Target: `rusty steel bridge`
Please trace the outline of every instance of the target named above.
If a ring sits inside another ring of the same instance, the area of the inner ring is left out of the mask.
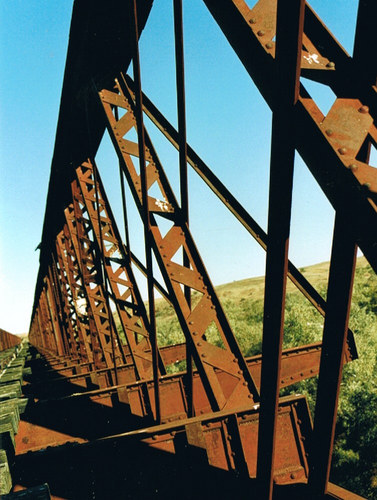
[[[342,365],[357,358],[354,336],[348,325],[357,247],[377,272],[377,172],[369,163],[370,149],[377,144],[377,130],[373,122],[377,114],[375,38],[376,4],[370,0],[360,0],[353,56],[345,51],[305,0],[259,0],[252,8],[243,0],[202,0],[272,112],[268,227],[266,233],[211,169],[187,143],[182,0],[173,0],[176,86],[177,130],[143,92],[139,55],[139,37],[153,8],[153,0],[75,0],[44,224],[28,347],[17,348],[30,368],[22,391],[28,402],[8,443],[8,459],[14,490],[47,483],[53,498],[222,498],[357,499],[357,495],[329,482]],[[262,355],[247,358],[243,354],[190,231],[188,170],[192,168],[266,253]],[[297,151],[336,213],[326,301],[288,258],[294,158]],[[282,350],[287,277],[324,318],[322,342]],[[116,154],[113,177],[119,177],[123,219],[115,220],[95,157],[106,132]],[[175,345],[159,346],[155,310],[156,292],[174,309],[185,342]],[[179,152],[179,190],[175,193],[145,125],[152,123]],[[126,190],[141,218],[146,258],[138,258],[131,248],[126,206]],[[301,395],[279,397],[280,389],[318,375],[315,417],[312,421],[306,398]],[[330,88],[337,98],[325,116],[302,84],[301,76]],[[138,285],[137,272],[147,277],[147,301]],[[17,342],[6,334],[1,348],[6,352]],[[169,366],[185,360],[185,370],[173,373]],[[205,333],[213,327],[220,342],[214,343]]]

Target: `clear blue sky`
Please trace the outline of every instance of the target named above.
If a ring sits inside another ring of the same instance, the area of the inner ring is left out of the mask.
[[[14,0],[0,2],[0,234],[0,327],[14,333],[22,333],[28,330],[40,252],[34,250],[40,242],[50,168],[60,101],[72,5],[72,0]],[[188,141],[263,227],[266,228],[271,114],[219,29],[200,0],[185,0],[184,5]],[[264,273],[264,253],[205,187],[195,174],[190,173],[190,212],[192,232],[214,283],[218,284]],[[290,257],[299,267],[329,259],[333,218],[333,211],[303,164],[298,160],[296,165]],[[141,41],[142,77],[144,90],[175,124],[174,62],[171,0],[155,0],[151,16]],[[348,51],[352,52],[357,0],[315,0],[310,3]],[[99,152],[97,161],[117,213],[116,161],[106,139]],[[177,184],[177,154],[151,130],[152,139],[156,137],[157,150],[175,188]],[[135,210],[130,207],[132,222],[132,247],[142,257],[143,251],[140,228]],[[308,84],[308,89],[325,110],[332,104],[333,96]]]

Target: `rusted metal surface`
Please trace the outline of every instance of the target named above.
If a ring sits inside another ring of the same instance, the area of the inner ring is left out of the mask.
[[[348,324],[356,244],[377,271],[377,174],[368,161],[370,146],[377,143],[375,66],[365,63],[366,45],[373,43],[365,29],[370,23],[371,1],[360,1],[353,58],[348,55],[305,1],[260,0],[251,8],[242,0],[203,0],[273,112],[268,229],[266,233],[187,143],[182,0],[173,1],[176,73],[178,130],[173,127],[142,91],[138,41],[153,3],[149,0],[112,1],[105,8],[100,1],[75,0],[71,32],[41,248],[41,264],[37,282],[29,339],[44,357],[32,360],[35,369],[23,392],[30,398],[15,440],[20,464],[59,456],[85,457],[88,449],[99,449],[114,445],[123,450],[150,450],[158,457],[174,454],[176,462],[192,463],[196,470],[223,471],[237,480],[231,488],[250,487],[250,493],[262,499],[285,498],[280,488],[294,484],[288,498],[358,498],[353,494],[328,482],[342,366],[357,357],[355,342]],[[189,227],[188,165],[195,171],[267,253],[263,342],[262,355],[245,359],[202,260]],[[288,259],[294,152],[299,153],[337,213],[327,302]],[[324,318],[324,342],[282,351],[286,281],[288,277]],[[106,128],[118,157],[125,240],[123,242],[96,163],[96,153]],[[146,128],[146,115],[179,151],[179,196],[174,192]],[[185,342],[174,346],[158,346],[154,301],[156,289],[175,311]],[[320,374],[314,430],[304,397],[279,398],[279,389]],[[126,206],[126,182],[142,221],[145,247],[145,266],[131,249]],[[325,117],[299,80],[301,75],[329,86],[338,97]],[[136,266],[147,278],[148,304],[144,304],[134,272]],[[177,361],[186,361],[186,368],[178,373],[166,373]],[[28,482],[27,473],[19,466],[17,483]],[[88,497],[88,488],[80,484],[80,498]],[[134,81],[126,73],[132,60]],[[208,491],[215,492],[220,483],[213,482]],[[69,491],[60,483],[55,493]],[[207,333],[216,330],[215,342]],[[84,471],[85,460],[76,459]]]
[[[0,329],[0,351],[4,351],[21,343],[21,341],[20,337],[10,333],[2,329]]]
[[[294,109],[298,99],[305,0],[294,0],[288,4],[278,2],[275,53],[276,78],[280,81],[276,94],[278,104],[273,111],[272,124],[268,224],[268,239],[266,265],[266,276],[264,304],[261,386],[261,407],[258,440],[257,474],[260,485],[260,494],[262,498],[271,499],[273,492],[273,481],[274,461],[278,453],[275,449],[277,426],[277,414],[279,401],[281,360],[284,331],[284,320],[292,198],[295,149],[295,129],[298,125],[295,120]],[[287,127],[287,120],[293,128]],[[270,40],[269,33],[264,33]]]

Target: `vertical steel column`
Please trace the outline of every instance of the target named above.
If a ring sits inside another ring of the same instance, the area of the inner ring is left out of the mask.
[[[343,215],[336,214],[327,297],[328,310],[325,318],[322,349],[316,403],[313,437],[310,458],[310,465],[309,484],[315,494],[322,495],[326,493],[330,470],[339,394],[345,345],[347,332],[356,259],[356,246],[353,238],[349,233],[349,222]]]
[[[174,10],[175,57],[176,67],[177,108],[178,120],[178,136],[179,158],[181,207],[182,224],[189,224],[188,180],[187,157],[186,107],[185,104],[185,82],[184,59],[183,22],[183,17],[182,0],[173,0]],[[187,374],[186,382],[188,409],[188,416],[193,416],[193,370],[192,347],[190,342],[186,341],[186,352]],[[184,292],[188,307],[191,307],[191,288],[185,285]],[[189,258],[185,249],[183,249],[183,266],[189,268],[190,264]]]
[[[100,249],[101,253],[97,263],[100,271],[99,275],[104,294],[104,298],[108,314],[109,330],[113,361],[115,384],[118,385],[118,371],[116,361],[114,333],[114,328],[112,315],[110,305],[108,286],[108,282],[105,270],[105,265],[104,261],[105,257],[102,229],[101,214],[101,208],[99,200],[98,188],[97,169],[96,165],[93,163],[93,175],[95,195],[95,200],[97,212],[99,236]]]
[[[62,324],[59,318],[57,298],[54,292],[54,287],[52,273],[51,265],[50,264],[46,277],[46,296],[50,314],[52,322],[52,326],[55,338],[57,349],[57,353],[59,356],[63,356],[68,353],[66,353],[64,348],[62,328]]]
[[[376,54],[377,42],[375,34],[375,30],[377,13],[377,5],[375,0],[359,0],[359,4],[358,11],[353,56],[354,61],[357,66],[357,73],[358,79],[364,75],[366,76],[366,83],[370,85],[376,85],[377,65],[376,57],[371,57],[371,54]]]
[[[52,262],[52,274],[58,299],[60,304],[60,314],[62,326],[65,332],[64,341],[66,352],[67,354],[71,354],[76,358],[86,359],[81,354],[78,348],[71,321],[69,305],[66,284],[66,280],[63,281],[62,276],[64,276],[64,271],[60,267],[58,270],[59,257],[57,247],[54,254],[53,252],[51,256]],[[56,247],[58,246],[58,239],[60,236],[60,232],[55,241]]]
[[[261,391],[261,403],[258,438],[257,478],[260,482],[260,499],[271,499],[273,490],[274,455],[280,380],[280,369],[284,322],[285,297],[288,262],[288,247],[290,227],[295,141],[294,125],[294,107],[299,95],[299,84],[305,0],[293,0],[289,2],[279,0],[277,11],[275,107],[272,123],[268,228],[264,316],[262,354]]]
[[[149,320],[149,330],[152,354],[155,404],[155,418],[158,423],[161,419],[159,378],[158,363],[158,351],[155,312],[153,269],[152,252],[152,244],[153,238],[151,231],[150,219],[148,205],[148,191],[146,173],[145,144],[142,97],[140,64],[138,43],[139,37],[138,27],[137,4],[136,0],[130,0],[131,19],[133,19],[133,38],[134,46],[133,69],[135,84],[135,115],[137,127],[141,187],[142,193],[143,215],[146,261],[146,265],[148,276],[147,282],[148,290]]]
[[[54,253],[51,253],[51,272],[50,280],[52,284],[56,303],[58,308],[59,321],[61,329],[63,334],[62,338],[64,347],[64,352],[66,355],[70,354],[69,343],[69,334],[67,330],[67,320],[65,316],[64,304],[62,296],[61,285],[59,281],[57,270],[56,261]],[[76,357],[78,357],[76,353]]]
[[[128,219],[127,210],[126,195],[125,188],[124,173],[123,173],[121,160],[119,160],[119,174],[120,180],[121,194],[123,214],[123,218],[125,237],[125,243],[127,251],[126,254],[126,259],[127,257],[130,264],[131,262],[131,250],[129,232]],[[118,108],[116,106],[114,109],[114,114],[117,121],[119,120]]]

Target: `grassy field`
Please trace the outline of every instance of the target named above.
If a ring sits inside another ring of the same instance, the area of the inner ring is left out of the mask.
[[[377,499],[377,320],[377,278],[364,257],[360,257],[357,262],[350,321],[350,327],[354,332],[359,355],[359,359],[345,366],[341,389],[336,438],[331,478],[335,482],[369,499]],[[216,290],[243,352],[245,356],[261,353],[263,309],[264,277],[256,277],[218,286]],[[323,324],[323,318],[289,281],[287,292],[284,339],[284,347],[291,347],[321,340]],[[156,302],[156,315],[159,345],[166,345],[184,341],[174,311],[162,298]],[[307,280],[326,298],[329,263],[322,263],[301,269]],[[300,392],[306,394],[313,414],[315,404],[316,382],[315,378],[303,382],[285,390],[283,394]],[[214,324],[206,333],[210,342],[221,345]],[[176,371],[185,367],[182,362],[175,367]],[[193,302],[199,298],[194,293]]]

